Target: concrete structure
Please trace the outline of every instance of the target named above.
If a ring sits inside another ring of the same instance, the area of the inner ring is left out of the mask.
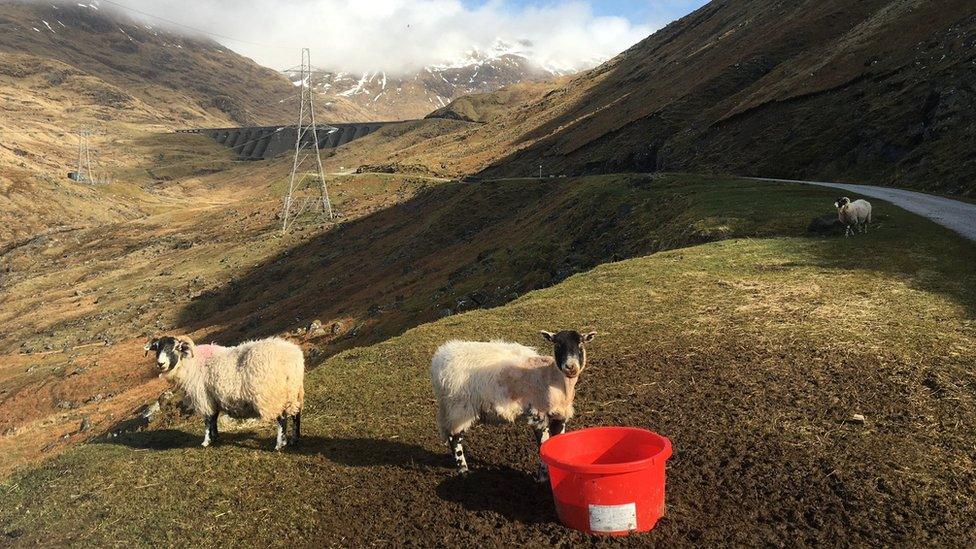
[[[223,145],[234,150],[240,159],[249,160],[269,159],[286,152],[294,151],[296,138],[297,126],[271,126],[224,128],[213,128],[178,130],[177,133],[194,133],[207,135]],[[364,123],[318,124],[319,149],[335,148],[367,135],[387,125],[400,123],[402,122],[368,122]],[[301,146],[311,149],[313,140],[311,132],[307,132]]]

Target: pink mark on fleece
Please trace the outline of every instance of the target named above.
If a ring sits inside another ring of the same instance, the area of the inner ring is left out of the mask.
[[[200,357],[205,361],[207,361],[217,354],[225,352],[228,348],[214,344],[205,344],[203,345],[196,346],[195,351],[196,356]]]

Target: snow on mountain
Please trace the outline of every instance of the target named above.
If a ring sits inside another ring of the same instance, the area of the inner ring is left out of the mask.
[[[473,49],[454,60],[428,66],[412,74],[397,75],[381,71],[355,73],[314,69],[311,78],[312,86],[324,102],[342,98],[355,104],[372,115],[374,120],[389,120],[422,118],[430,112],[446,105],[452,100],[463,95],[496,91],[505,86],[525,81],[545,80],[573,72],[555,67],[544,67],[532,60],[531,43],[527,41],[511,42],[499,40],[486,50]],[[301,73],[297,70],[284,71],[296,87],[301,85]]]

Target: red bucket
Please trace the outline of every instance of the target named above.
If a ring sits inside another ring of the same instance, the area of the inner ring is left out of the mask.
[[[650,531],[665,512],[665,464],[672,454],[671,443],[667,438],[647,430],[629,427],[598,427],[571,432],[550,438],[540,449],[542,459],[548,466],[557,513],[562,523],[571,528],[592,534],[622,536],[635,532]]]

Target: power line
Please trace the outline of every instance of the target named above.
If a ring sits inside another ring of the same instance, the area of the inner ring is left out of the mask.
[[[284,49],[292,50],[296,48],[263,44],[240,39],[216,33],[188,25],[147,12],[121,4],[112,0],[101,0],[104,2],[125,10],[140,14],[155,19],[209,36],[222,39],[263,48],[272,48],[286,50]]]

